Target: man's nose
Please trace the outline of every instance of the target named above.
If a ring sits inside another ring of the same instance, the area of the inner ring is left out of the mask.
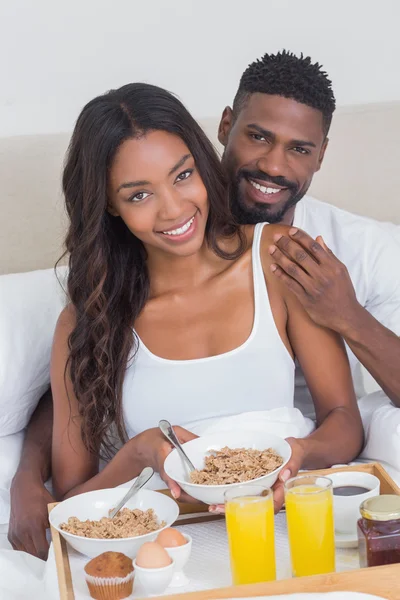
[[[259,158],[257,162],[257,167],[263,172],[272,176],[285,176],[286,167],[287,167],[286,159],[286,155],[284,149],[277,145],[273,145],[268,148],[265,151]]]

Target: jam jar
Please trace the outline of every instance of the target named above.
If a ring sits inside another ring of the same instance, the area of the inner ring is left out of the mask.
[[[394,495],[382,495],[366,499],[360,506],[361,517],[358,521],[358,540],[360,563],[360,567],[368,567],[384,565],[396,563],[400,563],[400,496]]]

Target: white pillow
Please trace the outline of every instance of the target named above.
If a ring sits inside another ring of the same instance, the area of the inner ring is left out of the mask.
[[[55,274],[53,269],[0,276],[0,436],[5,436],[22,430],[27,424],[40,398],[49,386],[50,378],[49,368],[51,347],[56,321],[65,303],[65,294]],[[60,281],[64,284],[66,275],[66,267],[62,267],[57,270]]]
[[[360,400],[359,405],[365,432],[365,446],[359,458],[386,463],[400,471],[400,408],[396,408],[392,404],[383,391],[378,391]]]
[[[0,524],[4,524],[9,522],[10,508],[10,490],[11,482],[17,469],[20,459],[25,432],[21,431],[12,435],[0,437],[0,454],[1,458],[0,465]]]

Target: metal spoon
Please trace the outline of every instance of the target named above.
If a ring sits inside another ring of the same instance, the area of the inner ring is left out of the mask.
[[[190,472],[195,470],[194,466],[183,449],[170,423],[166,420],[161,420],[159,423],[159,428],[163,434],[168,440],[176,449],[182,458],[189,468]]]
[[[114,518],[128,500],[142,488],[150,479],[154,475],[154,470],[150,467],[145,467],[130,488],[126,494],[119,503],[116,508],[113,509],[109,515],[110,519]]]

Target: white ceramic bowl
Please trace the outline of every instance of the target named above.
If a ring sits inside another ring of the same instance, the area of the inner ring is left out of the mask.
[[[145,489],[140,490],[134,497],[127,502],[125,506],[130,509],[137,508],[143,510],[153,508],[160,522],[165,521],[165,527],[148,534],[131,538],[111,539],[98,539],[81,537],[64,531],[59,528],[60,524],[68,521],[68,517],[75,516],[81,520],[98,520],[108,515],[108,511],[116,506],[126,492],[128,488],[114,488],[94,491],[78,495],[65,500],[57,505],[51,512],[49,518],[51,524],[75,550],[91,558],[95,557],[106,551],[120,552],[133,559],[141,545],[146,542],[155,540],[161,530],[172,525],[176,520],[179,514],[179,509],[177,503],[166,495]]]
[[[269,489],[276,481],[279,474],[291,457],[291,447],[285,440],[271,434],[258,431],[237,431],[233,432],[222,432],[203,436],[184,444],[183,448],[197,470],[204,468],[204,459],[210,450],[219,450],[226,446],[230,448],[241,448],[263,450],[270,448],[274,449],[283,459],[283,464],[268,475],[246,482],[246,484],[254,482]],[[207,504],[224,504],[224,493],[229,489],[242,485],[243,483],[224,485],[202,485],[190,483],[188,468],[182,461],[177,451],[173,450],[166,459],[164,466],[166,474],[180,485],[185,492],[194,498]]]

